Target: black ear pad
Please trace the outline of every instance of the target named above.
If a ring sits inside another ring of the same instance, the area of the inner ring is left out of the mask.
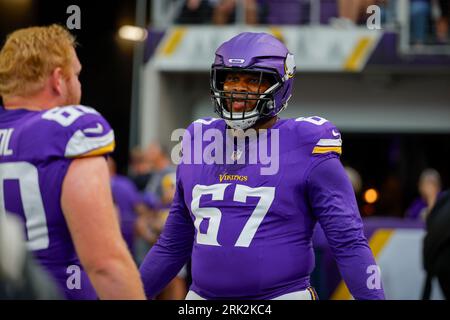
[[[266,109],[268,110],[272,110],[274,108],[274,104],[273,101],[268,101],[266,104]]]
[[[274,102],[272,101],[265,101],[262,103],[261,116],[266,117],[274,108]]]

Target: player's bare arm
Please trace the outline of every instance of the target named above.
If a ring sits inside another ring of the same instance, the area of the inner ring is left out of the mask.
[[[109,183],[109,175],[105,159],[101,157],[94,157],[90,158],[77,159],[72,162],[63,183],[61,202],[64,214],[79,257],[93,285],[101,299],[143,299],[144,295],[138,272],[122,238],[113,205]]]

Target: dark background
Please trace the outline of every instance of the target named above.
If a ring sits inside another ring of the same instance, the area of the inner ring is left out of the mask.
[[[114,0],[106,1],[66,0],[0,0],[0,45],[2,46],[7,35],[17,29],[37,25],[49,25],[55,23],[65,26],[70,14],[66,13],[68,5],[78,5],[81,10],[81,30],[71,30],[79,44],[77,52],[83,67],[80,77],[80,81],[82,85],[82,99],[81,103],[95,108],[109,121],[115,132],[116,138],[116,149],[114,156],[117,160],[120,171],[125,172],[128,159],[131,99],[133,54],[134,43],[120,39],[117,35],[119,27],[126,24],[134,24],[135,8],[135,1]]]
[[[434,168],[441,174],[443,189],[449,189],[450,173],[450,134],[396,133],[375,134],[347,133],[343,131],[343,153],[341,159],[344,165],[349,165],[358,171],[363,178],[363,190],[374,188],[378,190],[380,194],[379,201],[374,204],[372,209],[376,216],[404,216],[405,211],[414,199],[419,196],[417,187],[420,174],[425,168]],[[362,215],[370,215],[362,205],[362,193],[358,198]]]

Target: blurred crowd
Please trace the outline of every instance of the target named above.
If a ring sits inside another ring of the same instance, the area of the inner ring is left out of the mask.
[[[378,5],[381,10],[381,24],[398,25],[398,14],[397,1],[391,0],[186,0],[175,20],[178,24],[210,24],[223,25],[241,22],[252,25],[260,24],[283,25],[296,25],[314,23],[329,24],[337,28],[349,28],[366,23],[368,16],[374,12],[367,13],[367,8],[372,5]],[[449,43],[448,37],[450,4],[450,0],[408,0],[410,12],[410,32],[411,44],[420,45],[431,43]],[[318,21],[311,21],[311,9],[312,5],[318,5],[319,11],[317,15]]]

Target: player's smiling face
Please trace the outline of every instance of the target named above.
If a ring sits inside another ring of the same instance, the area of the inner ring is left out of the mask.
[[[226,97],[232,97],[232,99],[226,99],[227,103],[227,109],[236,112],[250,111],[254,109],[257,103],[257,99],[259,95],[248,95],[245,93],[264,93],[270,86],[270,82],[264,77],[261,78],[260,73],[244,72],[231,72],[226,75],[223,90],[225,91],[242,92],[242,94],[236,93],[226,93]],[[246,100],[246,98],[254,99],[256,100]]]

